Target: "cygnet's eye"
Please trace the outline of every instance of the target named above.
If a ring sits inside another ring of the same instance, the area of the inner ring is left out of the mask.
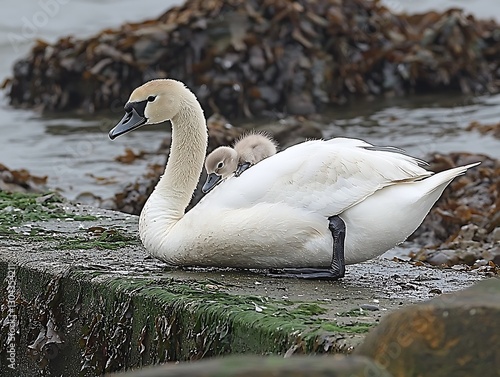
[[[156,96],[150,96],[147,98],[148,102],[153,102],[156,98]]]
[[[218,163],[217,168],[219,170],[223,168],[224,167],[224,163],[222,161]]]

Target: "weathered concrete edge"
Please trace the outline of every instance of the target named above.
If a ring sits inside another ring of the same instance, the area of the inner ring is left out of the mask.
[[[326,283],[265,278],[261,274],[221,271],[216,272],[175,270],[156,260],[147,257],[137,238],[137,218],[116,212],[62,203],[49,197],[33,197],[4,198],[11,210],[4,210],[3,232],[0,236],[0,268],[0,299],[3,305],[0,320],[0,374],[5,364],[5,337],[9,334],[5,319],[5,270],[9,264],[14,267],[17,287],[22,294],[17,302],[21,332],[16,340],[18,368],[13,375],[33,375],[38,367],[48,368],[53,375],[96,375],[105,370],[114,371],[133,365],[141,366],[165,360],[184,360],[235,352],[264,353],[337,352],[359,344],[369,327],[387,310],[392,310],[401,305],[430,297],[433,289],[452,291],[468,286],[481,277],[449,270],[445,271],[412,266],[380,259],[358,265],[341,281]],[[351,310],[372,300],[380,304],[380,310],[358,319],[349,319]],[[119,241],[106,239],[106,246],[113,246],[112,250],[96,243],[101,237],[88,234],[93,228],[119,231]],[[262,343],[253,329],[260,326],[265,339],[274,344]],[[305,303],[305,312],[297,313],[297,305]],[[280,335],[276,337],[267,335],[268,328]],[[363,334],[353,334],[353,323]],[[270,322],[255,322],[266,315]],[[206,321],[197,321],[201,315],[210,316]],[[34,361],[26,356],[29,345]],[[239,330],[240,344],[233,338]],[[21,221],[10,215],[23,214]]]
[[[2,303],[6,303],[9,268],[15,272],[17,328],[16,345],[16,371],[7,369],[6,340],[9,332],[6,305],[2,308],[0,334],[0,372],[4,376],[31,373],[38,368],[59,375],[77,375],[81,369],[88,376],[172,360],[191,360],[211,356],[233,353],[284,354],[288,350],[298,353],[343,351],[336,346],[334,338],[310,317],[292,314],[283,303],[269,301],[262,304],[260,296],[240,296],[210,290],[210,284],[169,278],[135,277],[119,277],[94,270],[70,269],[61,274],[53,274],[0,260],[0,279],[3,283],[0,298]]]

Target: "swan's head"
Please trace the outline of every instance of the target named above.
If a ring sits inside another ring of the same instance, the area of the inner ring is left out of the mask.
[[[159,79],[150,81],[135,89],[132,93],[125,107],[126,114],[121,120],[109,133],[109,137],[113,139],[123,134],[136,129],[144,125],[160,123],[173,118],[179,113],[183,100],[195,98],[193,94],[181,82],[169,79]]]
[[[202,189],[202,193],[207,193],[223,180],[236,171],[238,164],[238,157],[237,153],[233,148],[227,147],[219,147],[207,156],[205,163],[205,167],[208,175],[207,180]]]

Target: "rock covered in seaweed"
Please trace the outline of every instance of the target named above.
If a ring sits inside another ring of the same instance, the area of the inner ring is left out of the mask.
[[[452,88],[467,92],[497,92],[500,83],[499,76],[500,27],[492,21],[478,21],[456,9],[445,12],[411,16],[393,14],[377,1],[359,0],[346,1],[332,0],[304,1],[273,0],[190,0],[182,6],[173,8],[157,19],[135,24],[126,24],[116,30],[106,30],[84,41],[66,36],[53,45],[38,41],[28,57],[16,63],[13,77],[8,84],[10,100],[13,105],[37,106],[49,110],[78,109],[88,111],[121,107],[133,89],[147,80],[164,76],[184,81],[195,91],[208,115],[217,112],[229,117],[263,115],[273,111],[295,114],[310,114],[318,111],[325,105],[344,102],[352,96],[398,95],[410,92]]]

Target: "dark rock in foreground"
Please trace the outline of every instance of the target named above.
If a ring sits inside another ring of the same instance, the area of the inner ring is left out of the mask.
[[[335,0],[302,1],[228,0],[190,0],[185,5],[171,9],[157,19],[135,24],[126,24],[116,30],[106,30],[86,40],[64,37],[54,44],[38,41],[28,57],[15,64],[13,78],[7,81],[11,104],[54,110],[80,109],[86,112],[121,107],[132,90],[147,80],[167,77],[181,80],[194,90],[207,114],[218,113],[231,117],[247,117],[272,113],[311,114],[332,103],[341,103],[356,96],[401,95],[407,93],[450,89],[470,93],[497,92],[500,85],[499,54],[500,26],[492,21],[478,21],[456,9],[441,14],[433,12],[422,15],[395,15],[377,1],[355,0],[342,2]]]
[[[235,377],[323,377],[331,376],[338,377],[390,377],[390,374],[378,366],[372,361],[366,358],[358,356],[346,357],[294,357],[290,358],[246,356],[238,356],[178,365],[166,365],[150,368],[146,368],[131,372],[114,375],[118,377],[216,377],[222,376]]]
[[[381,322],[365,339],[364,343],[355,350],[355,354],[371,357],[395,376],[416,377],[462,377],[477,376],[488,377],[500,376],[500,321],[500,279],[491,279],[479,283],[463,291],[441,296],[428,302],[407,307],[389,314]]]

